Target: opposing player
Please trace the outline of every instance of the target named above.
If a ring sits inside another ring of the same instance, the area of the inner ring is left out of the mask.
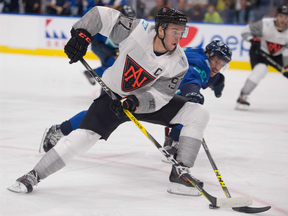
[[[119,45],[107,37],[102,35],[99,33],[92,37],[91,42],[91,49],[94,54],[98,56],[101,62],[101,66],[97,68],[94,69],[98,76],[102,77],[102,76],[104,72],[108,67],[112,66],[116,59],[119,54]],[[135,13],[131,6],[127,5],[122,5],[119,9],[121,13],[125,16],[132,18],[136,17],[135,16]],[[84,74],[92,85],[96,84],[95,80],[90,74],[87,70],[83,72],[85,73]]]
[[[219,72],[224,72],[229,66],[229,62],[231,61],[232,55],[231,49],[223,42],[218,40],[214,40],[206,46],[204,50],[200,48],[198,49],[187,48],[185,51],[189,64],[189,69],[180,85],[180,87],[177,94],[187,97],[190,101],[201,104],[204,104],[204,96],[200,93],[200,89],[205,89],[209,87],[213,90],[215,95],[217,98],[221,97],[224,86],[225,76]],[[177,125],[179,126],[173,128],[169,134],[169,128],[165,126],[165,141],[164,146],[167,151],[171,154],[176,155],[179,144],[179,135],[181,131],[182,125]],[[207,68],[207,64],[212,66]]]
[[[249,54],[250,56],[250,61],[252,69],[252,73],[247,79],[243,87],[237,100],[236,109],[245,110],[249,108],[250,104],[248,101],[248,97],[255,88],[266,75],[268,72],[268,65],[274,66],[264,57],[261,54],[262,51],[266,53],[271,58],[276,62],[284,67],[288,68],[288,59],[287,55],[285,58],[282,54],[285,48],[288,48],[288,6],[282,6],[277,9],[277,13],[276,18],[264,18],[259,21],[246,26],[242,31],[242,37],[247,41],[251,41],[251,46]],[[282,74],[288,79],[288,69]]]
[[[185,52],[189,65],[189,69],[179,87],[177,94],[182,96],[186,96],[189,101],[201,104],[204,104],[204,97],[200,92],[200,88],[205,89],[209,87],[213,89],[214,93],[217,98],[221,97],[224,86],[224,75],[219,71],[224,72],[229,66],[229,62],[231,61],[232,53],[229,47],[221,41],[215,40],[207,45],[204,50],[201,48],[186,48]],[[60,125],[54,125],[50,127],[47,134],[45,132],[42,145],[45,152],[49,151],[64,135],[68,135],[72,130],[76,130],[79,126],[87,111],[82,111],[74,116],[70,119],[61,123]],[[169,127],[165,127],[165,141],[164,145],[167,151],[171,154],[176,154],[179,143],[179,136],[182,125],[174,127],[169,135]]]
[[[125,17],[119,12],[110,8],[102,7],[94,7],[77,22],[73,26],[71,33],[72,37],[65,46],[65,51],[72,63],[79,61],[85,54],[92,36],[98,33],[108,36],[115,42],[119,43],[120,53],[116,61],[103,75],[103,80],[118,97],[118,99],[113,100],[104,92],[93,102],[80,124],[79,129],[73,131],[68,135],[59,140],[58,144],[47,152],[31,171],[16,180],[15,184],[7,189],[16,192],[30,193],[35,185],[52,174],[66,166],[75,156],[85,152],[89,149],[101,138],[107,140],[112,132],[121,124],[129,120],[122,110],[126,109],[133,113],[138,120],[166,126],[177,124],[183,125],[179,139],[179,144],[177,160],[183,167],[187,173],[194,164],[203,138],[203,134],[209,119],[209,113],[199,104],[190,102],[185,97],[174,95],[188,68],[187,59],[184,52],[179,45],[180,38],[187,34],[187,18],[182,12],[169,8],[164,8],[160,10],[153,25],[142,19],[132,19]],[[183,186],[190,194],[199,195],[198,190],[191,185],[186,186],[187,182],[178,174],[177,169],[173,166],[170,176],[170,181],[174,188],[169,188],[170,192],[179,193],[179,187]],[[197,184],[200,188],[204,184],[198,180]]]

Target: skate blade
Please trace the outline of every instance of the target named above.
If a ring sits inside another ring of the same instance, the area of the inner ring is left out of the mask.
[[[169,186],[168,184],[167,192],[172,194],[188,196],[201,196],[202,194],[194,187],[188,187],[181,184],[170,182]]]
[[[39,153],[42,153],[42,150],[45,150],[43,148],[44,140],[48,132],[49,128],[46,128],[43,135],[39,148]]]
[[[16,181],[15,184],[7,188],[8,190],[16,193],[27,193],[27,189],[25,185],[21,183]]]
[[[237,103],[235,108],[236,110],[247,111],[249,109],[249,105],[248,105]]]

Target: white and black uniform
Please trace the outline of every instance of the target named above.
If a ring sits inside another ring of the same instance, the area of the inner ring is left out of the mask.
[[[260,49],[270,56],[271,58],[279,64],[285,66],[284,63],[288,65],[288,59],[283,59],[282,53],[284,52],[284,49],[288,48],[288,26],[282,31],[277,31],[275,24],[275,18],[263,18],[263,19],[252,24],[245,26],[242,31],[242,36],[247,42],[254,38],[258,38],[261,39],[261,45]],[[267,64],[273,66],[268,60],[259,54],[255,54],[255,47],[251,46],[249,56],[250,54],[250,60],[251,66],[253,70],[251,75],[249,76],[247,81],[247,85],[243,87],[242,92],[245,94],[249,94],[256,86],[260,81],[260,80],[264,78],[268,72]]]
[[[188,69],[188,63],[184,52],[178,45],[174,52],[168,52],[160,56],[156,56],[153,49],[153,43],[156,36],[155,26],[142,19],[138,20],[125,17],[121,15],[118,11],[105,7],[95,7],[86,14],[74,25],[74,29],[85,29],[92,35],[100,33],[119,44],[120,54],[114,64],[110,68],[106,70],[103,76],[103,80],[111,90],[119,96],[119,98],[129,95],[135,95],[139,101],[139,107],[135,113],[135,117],[144,121],[168,126],[182,124],[183,128],[180,135],[178,155],[177,159],[189,167],[193,166],[200,147],[204,131],[209,119],[209,114],[201,105],[189,102],[184,97],[174,95],[181,81]],[[34,168],[42,179],[65,166],[73,157],[86,151],[94,145],[101,137],[107,139],[112,132],[122,123],[129,120],[126,116],[119,118],[110,110],[109,105],[112,99],[103,92],[92,104],[86,114],[78,129],[59,140],[58,144],[48,152]]]

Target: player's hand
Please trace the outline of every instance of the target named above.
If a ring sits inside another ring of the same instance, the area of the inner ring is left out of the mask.
[[[73,27],[71,31],[71,36],[72,36],[65,46],[64,49],[64,50],[67,55],[69,59],[71,59],[69,63],[71,64],[76,62],[82,58],[86,54],[88,45],[90,44],[91,40],[91,34],[84,29],[76,29],[76,31]]]
[[[185,96],[190,102],[202,104],[203,106],[204,102],[204,96],[200,93],[194,92],[189,92],[191,93],[187,93]]]
[[[254,38],[250,40],[251,44],[251,50],[253,48],[255,50],[255,54],[258,54],[261,47],[261,39],[259,38]]]
[[[123,109],[127,109],[128,110],[132,113],[134,113],[137,109],[139,105],[139,102],[136,96],[132,95],[128,95],[120,100],[118,99],[112,100],[111,104],[110,105],[110,109],[114,112],[117,117],[121,117],[124,116],[124,112]]]
[[[222,96],[222,92],[224,88],[225,84],[224,85],[225,78],[223,74],[219,73],[219,77],[215,84],[212,86],[210,86],[213,91],[214,91],[215,97],[219,98],[220,97]]]

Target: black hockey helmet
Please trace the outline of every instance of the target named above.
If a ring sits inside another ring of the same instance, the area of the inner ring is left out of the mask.
[[[164,31],[166,27],[167,27],[169,23],[186,26],[188,20],[187,19],[186,15],[180,11],[173,8],[165,7],[163,7],[158,13],[156,16],[155,21],[156,32],[158,33],[158,29],[161,24],[162,27]]]
[[[206,54],[207,52],[209,53],[209,57],[211,58],[216,55],[219,58],[225,62],[228,63],[231,61],[232,53],[231,49],[223,42],[219,40],[214,40],[206,46],[204,50]]]
[[[123,6],[120,12],[125,16],[133,18],[135,17],[135,12],[132,8],[131,6],[127,5],[123,5]]]
[[[280,6],[277,10],[277,14],[279,14],[279,13],[288,15],[288,7],[284,5]]]

